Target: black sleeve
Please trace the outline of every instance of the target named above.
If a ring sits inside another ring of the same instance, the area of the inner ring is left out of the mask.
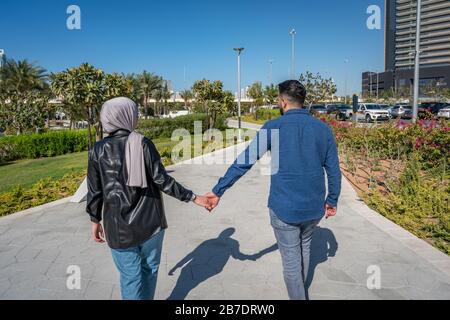
[[[86,210],[90,217],[92,222],[100,223],[102,219],[103,197],[103,192],[100,173],[98,162],[95,158],[93,150],[92,149],[89,153],[88,167],[87,184],[88,191],[87,198],[87,205]]]
[[[166,172],[166,170],[161,161],[161,157],[154,144],[148,139],[144,137],[143,142],[144,152],[144,156],[146,167],[151,178],[153,183],[157,185],[160,190],[168,195],[173,197],[181,201],[187,202],[191,201],[193,195],[192,191],[185,188]]]

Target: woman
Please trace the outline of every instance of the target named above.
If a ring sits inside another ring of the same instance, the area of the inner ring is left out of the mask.
[[[120,278],[122,298],[126,300],[148,300],[154,298],[164,234],[164,230],[168,227],[165,215],[162,192],[185,202],[193,202],[208,209],[207,199],[196,195],[184,187],[167,174],[157,150],[151,141],[135,131],[138,120],[138,107],[132,100],[122,97],[107,101],[102,108],[100,118],[104,130],[110,135],[101,141],[96,143],[89,153],[87,210],[92,222],[92,234],[95,241],[99,243],[107,242],[112,251],[113,259],[120,273]]]

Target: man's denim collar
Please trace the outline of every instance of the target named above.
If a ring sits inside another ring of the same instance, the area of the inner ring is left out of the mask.
[[[303,108],[299,109],[301,108],[297,109],[291,109],[286,112],[285,115],[298,114],[305,114],[309,115],[310,114],[309,110]]]

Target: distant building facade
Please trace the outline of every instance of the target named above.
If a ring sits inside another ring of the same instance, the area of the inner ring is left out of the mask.
[[[414,84],[414,59],[416,34],[417,0],[386,0],[385,7],[385,71],[379,74],[369,71],[362,73],[362,92],[364,96],[375,96],[377,88],[379,94],[387,90],[411,92]],[[421,38],[420,81],[421,96],[425,95],[427,87],[434,86],[444,88],[450,88],[450,0],[422,0],[421,29]]]

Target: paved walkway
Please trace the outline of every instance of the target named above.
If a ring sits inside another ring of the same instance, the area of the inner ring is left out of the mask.
[[[287,299],[282,276],[281,260],[269,222],[269,215],[266,206],[269,187],[269,177],[260,175],[260,170],[267,159],[263,159],[260,163],[232,189],[227,193],[213,215],[191,204],[185,204],[166,197],[167,214],[170,226],[165,240],[157,294],[158,299]],[[311,299],[450,299],[450,258],[369,209],[360,200],[344,178],[342,196],[337,217],[323,221],[314,236],[312,247],[313,252],[309,290]],[[90,240],[90,223],[84,211],[85,204],[75,204],[62,200],[55,204],[0,218],[0,299],[119,299],[118,275],[113,265],[108,248]],[[171,174],[184,184],[201,193],[209,191],[228,166],[217,164],[209,165],[181,164],[170,168]],[[81,268],[82,285],[80,290],[68,290],[66,286],[67,267],[75,264]],[[381,272],[381,289],[367,289],[368,269],[372,265]],[[226,155],[232,158],[240,151],[230,148],[203,158],[211,162]],[[256,261],[249,260],[249,255],[259,254]],[[170,272],[174,266],[178,266],[171,277]]]

